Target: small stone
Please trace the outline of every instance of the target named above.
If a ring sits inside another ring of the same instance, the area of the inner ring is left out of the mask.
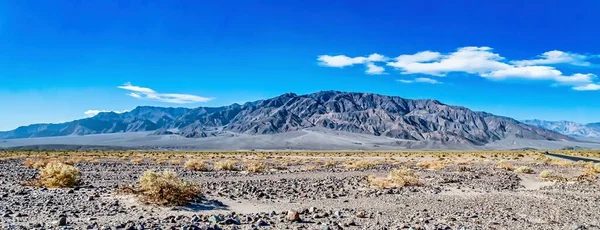
[[[67,218],[64,216],[63,216],[59,218],[58,222],[58,226],[66,226],[67,224]]]
[[[584,228],[581,224],[575,223],[574,222],[571,226],[571,229],[576,230],[584,229]]]
[[[269,223],[262,219],[259,219],[256,223],[257,226],[268,226],[269,224]]]
[[[293,222],[301,221],[300,220],[300,216],[298,212],[294,210],[289,210],[287,213],[287,220]]]
[[[357,216],[355,217],[361,218],[365,218],[367,217],[367,213],[365,211],[361,210],[360,210],[358,211],[357,211],[355,215]]]
[[[214,224],[218,223],[222,221],[222,218],[216,215],[211,215],[208,219],[208,221]]]

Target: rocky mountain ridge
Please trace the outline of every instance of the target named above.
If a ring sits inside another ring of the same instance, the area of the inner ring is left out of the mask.
[[[596,123],[582,124],[570,121],[548,121],[542,120],[535,119],[531,120],[522,120],[523,123],[539,127],[550,130],[569,136],[581,138],[600,138],[600,123]]]
[[[540,140],[573,140],[573,138],[545,129],[522,123],[516,120],[483,112],[475,112],[464,107],[447,105],[435,100],[416,100],[376,94],[332,91],[323,91],[315,93],[302,95],[287,93],[273,98],[246,103],[242,105],[236,104],[221,107],[171,108],[140,106],[129,112],[119,114],[110,112],[101,113],[93,117],[60,124],[38,124],[21,127],[7,132],[0,132],[0,139],[7,139],[75,135],[128,132],[151,131],[158,135],[179,135],[192,138],[205,137],[225,132],[256,135],[281,133],[315,127],[355,133],[369,134],[407,140],[430,140],[453,143],[480,145],[510,137]]]

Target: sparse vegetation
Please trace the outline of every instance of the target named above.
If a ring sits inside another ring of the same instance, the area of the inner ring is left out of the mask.
[[[130,161],[131,163],[138,164],[143,162],[144,160],[144,158],[132,158]]]
[[[422,161],[417,163],[416,166],[421,168],[433,170],[440,170],[445,168],[446,164],[444,161],[438,160],[434,160],[436,161]]]
[[[368,177],[369,183],[374,186],[380,188],[392,188],[410,186],[417,186],[422,185],[422,182],[416,177],[415,173],[411,170],[406,168],[401,168],[403,169],[398,169],[391,171],[387,178],[379,178],[372,175]]]
[[[252,161],[246,163],[246,167],[248,172],[257,173],[263,172],[265,170],[265,166],[264,162],[260,161]]]
[[[73,166],[62,163],[60,162],[54,161],[46,164],[40,171],[39,179],[33,183],[37,185],[50,188],[65,188],[72,187],[76,186],[79,182],[80,177],[80,173],[78,169]]]
[[[549,170],[545,170],[543,171],[539,174],[540,178],[544,179],[548,179],[554,176],[554,172]]]
[[[143,202],[153,204],[164,206],[184,205],[188,203],[198,196],[201,190],[198,186],[189,183],[178,177],[175,173],[170,171],[156,172],[150,170],[143,173],[143,174],[139,179],[139,188],[137,189],[132,186],[123,187],[121,191],[127,193],[132,193],[138,195]]]
[[[527,166],[521,166],[514,170],[516,172],[514,173],[527,174],[531,174],[535,172],[529,167]]]
[[[505,161],[500,161],[497,163],[497,167],[505,170],[512,171],[514,170],[514,166],[511,164]]]
[[[190,170],[197,171],[210,171],[210,168],[208,164],[204,161],[196,159],[189,159],[189,160],[185,162],[184,167]]]
[[[236,170],[236,167],[237,161],[229,159],[228,160],[220,161],[215,163],[214,166],[214,170],[223,171],[232,171]]]
[[[346,169],[358,170],[363,169],[367,169],[376,165],[376,163],[372,161],[364,160],[348,160],[345,165],[344,165]]]

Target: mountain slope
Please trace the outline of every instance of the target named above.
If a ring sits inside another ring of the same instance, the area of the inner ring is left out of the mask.
[[[525,120],[521,122],[535,126],[550,130],[566,135],[575,137],[596,138],[600,138],[600,123],[592,123],[584,125],[575,122],[567,121],[551,121],[539,120],[536,119],[532,120]]]
[[[329,91],[324,91],[300,96],[290,92],[273,98],[246,103],[242,105],[235,104],[216,108],[202,107],[193,109],[177,108],[139,107],[129,112],[120,114],[112,113],[101,113],[94,117],[61,124],[46,124],[25,126],[12,131],[0,133],[0,138],[20,138],[126,132],[153,131],[158,134],[171,132],[167,129],[186,137],[204,137],[224,131],[243,134],[273,134],[301,130],[307,128],[320,128],[416,141],[427,140],[439,141],[443,143],[454,143],[480,145],[510,137],[540,140],[573,140],[572,138],[541,128],[525,124],[510,118],[498,116],[483,112],[474,112],[464,107],[447,105],[435,100],[414,100],[376,94]]]

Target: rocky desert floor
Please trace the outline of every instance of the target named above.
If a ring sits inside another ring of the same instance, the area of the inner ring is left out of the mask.
[[[533,151],[491,152],[366,152],[280,153],[276,152],[258,153],[254,152],[208,153],[140,152],[4,152],[0,161],[0,229],[600,229],[600,184],[593,164],[552,159]],[[185,206],[159,206],[142,202],[138,196],[120,192],[124,186],[137,184],[140,177],[146,170],[173,171],[184,180],[199,186],[202,192]],[[49,188],[31,185],[39,175],[42,162],[52,160],[64,162],[77,168],[80,172],[79,185],[69,188]],[[412,172],[419,184],[385,185],[374,183],[375,179],[385,180],[394,169],[404,169]],[[198,172],[185,166],[190,159],[201,160],[208,168]],[[234,166],[224,169],[216,166],[225,160]]]

